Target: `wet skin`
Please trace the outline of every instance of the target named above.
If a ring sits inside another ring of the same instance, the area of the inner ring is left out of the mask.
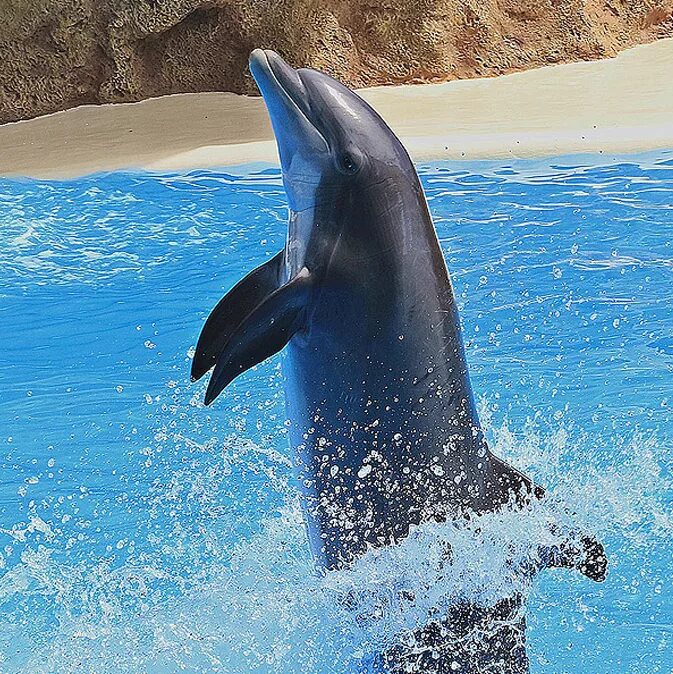
[[[240,282],[215,308],[201,334],[191,372],[195,380],[214,367],[206,396],[209,405],[238,374],[284,348],[283,367],[290,432],[304,491],[303,499],[311,547],[318,564],[326,569],[344,568],[370,547],[387,545],[404,538],[414,524],[493,511],[510,504],[520,508],[545,492],[528,478],[489,452],[476,412],[453,290],[417,173],[405,149],[385,123],[361,98],[327,75],[308,69],[294,70],[272,51],[254,50],[249,64],[267,105],[278,144],[290,214],[286,246],[278,255]],[[523,619],[518,598],[490,610],[460,606],[448,621],[468,629],[486,620],[502,621],[502,610],[511,617],[509,627],[477,652],[451,648],[418,671],[443,672],[458,661],[464,669],[502,661],[501,672],[526,672]],[[589,539],[586,548],[549,551],[549,565],[576,567],[600,581],[606,572],[602,547]],[[411,662],[401,646],[382,657],[380,666],[391,673]],[[436,642],[441,631],[419,631],[422,643]]]

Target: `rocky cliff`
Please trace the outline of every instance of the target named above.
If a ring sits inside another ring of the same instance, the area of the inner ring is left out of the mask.
[[[294,66],[306,65],[323,69],[355,87],[387,83],[420,82],[494,75],[559,62],[612,56],[625,47],[673,34],[673,0],[2,0],[0,10],[0,122],[14,121],[86,103],[133,101],[169,93],[207,91],[256,92],[246,67],[249,52],[255,47],[275,48]]]

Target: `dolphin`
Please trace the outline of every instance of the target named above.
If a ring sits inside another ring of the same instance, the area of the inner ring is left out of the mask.
[[[362,98],[328,75],[311,69],[294,69],[273,51],[256,49],[250,57],[250,69],[266,103],[277,142],[289,210],[289,226],[285,248],[238,283],[215,307],[201,331],[192,364],[193,381],[213,369],[204,401],[209,406],[234,378],[281,350],[290,438],[296,457],[311,550],[319,566],[326,570],[346,568],[369,548],[390,545],[403,539],[414,525],[492,512],[510,505],[522,508],[545,491],[531,479],[490,452],[477,414],[453,289],[418,175],[403,145],[383,120]],[[450,648],[416,671],[472,671],[503,658],[510,664],[491,671],[525,672],[527,665],[517,598],[488,611],[472,606],[460,606],[443,621],[458,642],[470,630],[487,623],[512,623],[490,640],[485,652],[477,655]],[[606,564],[602,546],[588,536],[582,546],[549,552],[549,566],[573,566],[598,581],[604,577]],[[382,671],[408,671],[411,656],[399,645],[381,658]],[[420,640],[436,651],[447,631],[440,623],[420,631]]]

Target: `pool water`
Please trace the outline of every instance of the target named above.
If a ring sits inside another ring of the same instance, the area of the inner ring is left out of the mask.
[[[209,409],[201,405],[206,382],[189,383],[190,360],[203,320],[228,287],[284,246],[287,208],[279,172],[273,167],[249,166],[232,173],[201,171],[180,175],[113,173],[66,181],[0,179],[0,481],[0,672],[116,672],[353,673],[382,640],[403,626],[411,628],[446,599],[495,581],[471,540],[456,558],[456,572],[424,584],[419,560],[446,532],[424,531],[419,539],[340,578],[320,578],[314,573],[301,523],[287,438],[279,358],[274,358],[238,379]],[[579,525],[592,529],[606,544],[611,565],[608,580],[599,586],[568,570],[544,571],[532,583],[528,605],[528,640],[532,673],[672,673],[673,667],[673,544],[673,151],[630,157],[583,156],[534,161],[422,164],[419,170],[459,301],[473,384],[493,450],[543,484]],[[334,598],[344,586],[366,588],[373,603],[394,613],[357,621]],[[380,599],[402,577],[416,588],[416,605],[394,609]],[[515,541],[533,534],[507,517],[495,524]]]

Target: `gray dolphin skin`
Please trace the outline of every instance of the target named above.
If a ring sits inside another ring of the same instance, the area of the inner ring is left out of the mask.
[[[236,376],[284,348],[283,369],[290,436],[303,489],[303,501],[311,548],[318,564],[326,570],[345,568],[370,547],[386,546],[404,538],[413,525],[495,511],[509,504],[521,508],[544,493],[532,480],[490,452],[477,415],[452,287],[418,175],[404,147],[376,112],[356,94],[327,75],[310,69],[294,70],[274,52],[257,49],[250,56],[250,68],[267,105],[278,146],[289,207],[289,229],[285,249],[239,282],[215,307],[201,333],[191,368],[194,381],[214,367],[204,402],[209,405]],[[428,660],[399,646],[380,657],[380,671],[467,672],[524,672],[528,669],[518,597],[490,609],[460,605],[440,622],[419,631],[419,639],[433,654]],[[550,551],[548,565],[574,567],[597,581],[605,577],[606,563],[601,545],[587,536],[582,547]],[[477,650],[459,646],[466,633],[477,628],[489,635]],[[505,626],[488,632],[485,624]]]

